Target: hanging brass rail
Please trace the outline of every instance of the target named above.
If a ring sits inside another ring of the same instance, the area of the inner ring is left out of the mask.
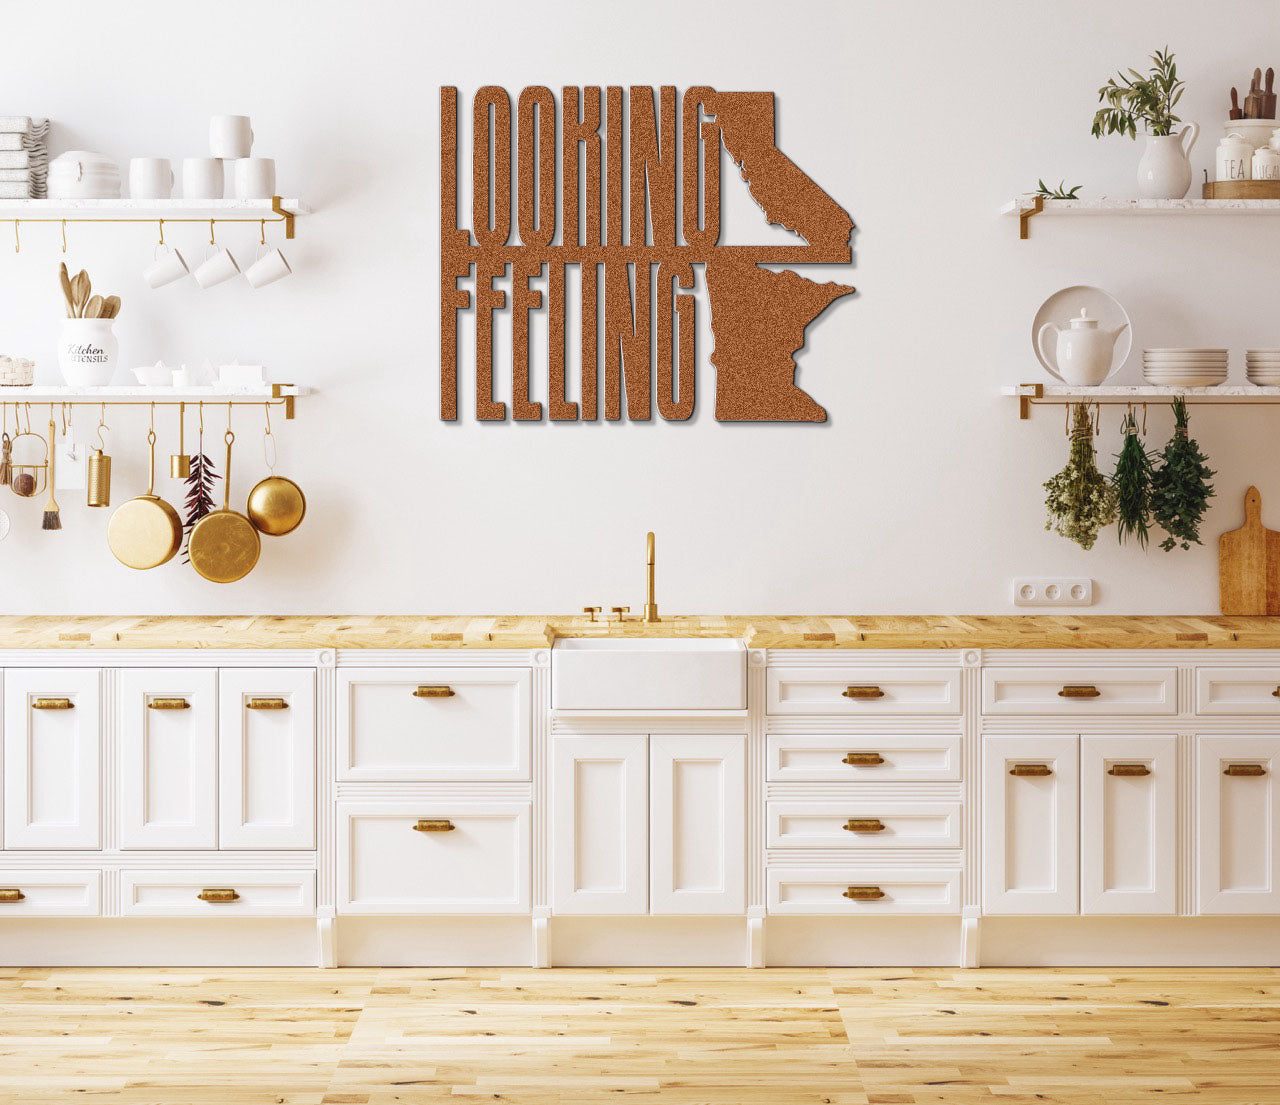
[[[17,215],[0,220],[13,222],[16,235],[19,225],[26,223],[64,224],[73,223],[98,223],[105,224],[128,223],[180,223],[195,224],[222,223],[271,224],[284,226],[286,239],[294,240],[296,213],[284,208],[282,196],[272,196],[271,209],[276,218],[265,218],[260,215],[235,215],[204,217],[185,216],[180,213],[173,216],[149,214],[104,216],[82,215]],[[193,202],[191,206],[196,209],[200,204]]]

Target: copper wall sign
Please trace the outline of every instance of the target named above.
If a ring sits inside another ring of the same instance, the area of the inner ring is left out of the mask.
[[[849,285],[813,282],[787,269],[776,272],[761,265],[850,264],[852,218],[775,146],[775,103],[771,92],[721,92],[699,85],[678,96],[675,87],[564,87],[559,108],[549,87],[523,88],[514,105],[504,88],[489,85],[476,92],[472,105],[472,227],[458,228],[458,91],[441,88],[441,419],[458,418],[460,312],[474,313],[476,419],[505,421],[509,404],[494,398],[494,312],[511,313],[511,417],[519,421],[542,421],[545,404],[530,398],[530,312],[547,311],[547,417],[560,421],[629,419],[675,421],[690,419],[695,407],[695,265],[703,265],[716,371],[716,420],[825,422],[827,411],[796,384],[794,354],[805,344],[805,329],[831,302],[854,291]],[[722,143],[767,219],[799,235],[795,245],[721,245],[720,151]],[[572,311],[581,319],[579,399],[566,398],[566,320]],[[565,273],[576,266],[579,303],[570,304]],[[458,282],[471,279],[474,268],[474,295]],[[547,294],[530,282],[542,280],[545,265]],[[511,280],[511,296],[494,284]]]

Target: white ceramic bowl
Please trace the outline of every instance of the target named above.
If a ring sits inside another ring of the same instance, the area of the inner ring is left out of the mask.
[[[160,365],[142,366],[132,369],[133,373],[141,385],[149,387],[172,386],[172,369],[161,364]]]

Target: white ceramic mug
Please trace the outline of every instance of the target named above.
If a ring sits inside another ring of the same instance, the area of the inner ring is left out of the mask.
[[[164,254],[159,256],[144,271],[143,275],[150,287],[156,289],[187,276],[190,270],[181,253],[176,249],[165,246],[158,246],[156,251],[163,250]]]
[[[235,160],[233,167],[234,189],[236,197],[242,199],[271,199],[275,194],[276,180],[275,163],[274,159],[249,157]]]
[[[214,158],[185,158],[182,165],[183,197],[187,199],[220,199],[224,193],[224,172],[222,160]]]
[[[256,290],[291,274],[291,269],[280,248],[270,247],[266,253],[256,259],[244,272],[246,279]]]
[[[129,178],[130,196],[135,199],[165,199],[171,196],[174,179],[172,167],[168,158],[132,158],[129,164]]]
[[[214,115],[210,122],[210,150],[214,157],[227,160],[247,158],[250,154],[254,137],[249,117],[236,115]]]
[[[240,272],[239,267],[231,253],[223,247],[214,247],[211,253],[192,273],[201,288],[207,289],[225,281]]]

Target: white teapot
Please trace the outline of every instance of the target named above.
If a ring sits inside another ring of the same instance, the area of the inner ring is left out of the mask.
[[[1079,316],[1070,319],[1070,328],[1065,330],[1050,322],[1045,323],[1037,333],[1037,348],[1051,372],[1071,386],[1095,386],[1104,382],[1111,373],[1116,341],[1129,326],[1127,322],[1113,330],[1098,329],[1098,320],[1087,316],[1087,308],[1082,308]],[[1052,350],[1046,337],[1051,329],[1057,336]]]

